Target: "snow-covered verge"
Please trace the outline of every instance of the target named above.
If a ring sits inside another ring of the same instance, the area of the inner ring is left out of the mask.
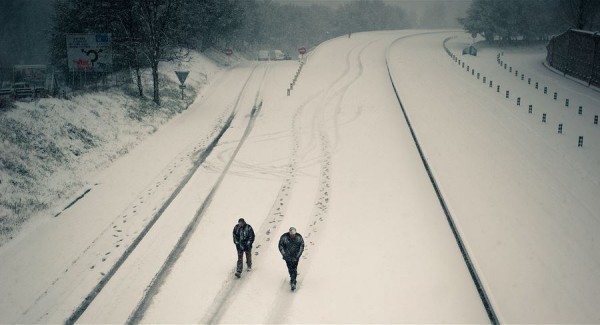
[[[202,54],[193,53],[189,62],[178,64],[165,63],[161,65],[161,106],[157,107],[151,100],[151,76],[149,71],[145,71],[143,76],[146,98],[137,98],[137,87],[133,84],[122,87],[115,87],[105,91],[88,93],[75,96],[70,99],[45,98],[30,102],[17,102],[14,109],[0,113],[0,247],[12,238],[26,222],[40,215],[57,214],[74,199],[79,189],[88,187],[89,175],[104,168],[116,159],[129,151],[150,134],[154,133],[164,123],[187,108],[193,101],[198,93],[207,83],[209,78],[220,69],[218,63]],[[181,94],[174,70],[190,70],[186,83],[185,99],[181,101]]]
[[[457,35],[446,44],[457,57],[457,62],[438,49],[443,38],[430,37],[410,38],[397,43],[390,56],[398,80],[397,87],[430,165],[488,294],[500,323],[539,324],[579,324],[600,322],[598,307],[600,288],[600,247],[597,237],[600,226],[599,212],[600,176],[600,129],[593,119],[600,114],[600,96],[598,92],[548,69],[543,64],[547,52],[543,45],[499,48],[480,46],[477,56],[461,55],[461,51],[472,43],[469,35]],[[401,49],[418,49],[418,55]],[[579,137],[583,137],[583,146],[578,146]]]

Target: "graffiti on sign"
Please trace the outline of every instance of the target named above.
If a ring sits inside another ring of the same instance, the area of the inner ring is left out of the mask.
[[[74,71],[101,72],[108,72],[112,70],[112,55],[110,46],[111,44],[111,34],[66,34],[68,60],[69,70]]]

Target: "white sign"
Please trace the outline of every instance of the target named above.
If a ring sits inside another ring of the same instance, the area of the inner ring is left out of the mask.
[[[111,34],[103,33],[97,34],[66,34],[68,62],[69,70],[74,71],[103,72],[108,72],[112,70]]]

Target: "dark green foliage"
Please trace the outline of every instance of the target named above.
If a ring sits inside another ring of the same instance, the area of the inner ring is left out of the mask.
[[[53,141],[44,134],[39,131],[34,129],[30,126],[16,120],[0,118],[0,125],[3,125],[0,129],[0,141],[6,141],[15,145],[25,152],[36,152],[37,156],[41,158],[59,162],[63,161],[64,157],[61,151]]]
[[[600,1],[596,0],[558,0],[558,7],[562,15],[561,16],[567,23],[571,27],[576,29],[593,31],[600,28]]]
[[[10,98],[6,97],[0,97],[0,113],[9,111],[15,107],[14,103]]]
[[[148,67],[152,69],[153,89],[153,101],[160,106],[160,80],[158,76],[158,62],[185,60],[190,49],[204,50],[210,47],[221,49],[230,47],[240,51],[254,52],[258,48],[281,49],[294,56],[298,46],[311,47],[327,39],[352,32],[375,30],[402,29],[408,27],[403,10],[398,7],[387,5],[383,0],[364,0],[349,2],[336,9],[322,5],[305,6],[285,5],[270,1],[243,0],[56,0],[54,10],[54,30],[52,34],[51,48],[52,64],[61,68],[68,80],[65,33],[111,33],[113,44],[113,66],[116,71],[126,70],[135,71],[139,97],[143,97],[143,86],[138,74],[141,68]]]
[[[532,40],[541,39],[546,39],[551,35],[555,34],[562,31],[568,27],[565,21],[559,18],[560,13],[562,9],[559,5],[559,0],[474,0],[468,10],[466,17],[459,20],[465,30],[470,33],[475,33],[483,35],[489,41],[500,40],[509,42],[516,39]],[[575,0],[563,0],[566,1],[577,1]]]
[[[66,123],[62,128],[64,133],[65,132],[69,139],[74,140],[80,141],[83,145],[83,149],[88,149],[96,147],[96,143],[98,139],[88,131],[86,129],[76,126],[71,123]]]

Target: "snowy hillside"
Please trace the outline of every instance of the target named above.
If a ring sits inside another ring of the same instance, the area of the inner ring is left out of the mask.
[[[600,93],[543,67],[545,51],[542,45],[514,49],[480,46],[478,57],[459,55],[472,40],[461,31],[405,31],[358,33],[326,41],[307,55],[306,61],[248,62],[216,73],[195,103],[97,174],[88,176],[91,191],[57,217],[49,214],[32,223],[0,250],[0,323],[425,323],[600,323],[600,247],[595,235],[599,232],[600,156],[600,128],[592,122],[599,109]],[[306,247],[299,264],[298,289],[291,293],[288,272],[277,247],[279,237],[293,225],[304,238]],[[256,230],[252,270],[234,278],[236,254],[230,231],[241,216]],[[583,147],[578,147],[579,135],[584,137]],[[457,55],[456,62],[443,48]],[[558,124],[563,123],[563,134],[558,134]]]
[[[173,71],[177,68],[171,64],[161,65],[164,103],[157,109],[149,99],[138,100],[133,84],[98,92],[76,95],[69,99],[44,98],[30,102],[16,102],[16,108],[0,115],[0,151],[2,155],[0,160],[0,217],[2,221],[0,228],[0,246],[16,234],[24,222],[51,214],[57,214],[74,199],[74,195],[83,188],[93,187],[87,176],[105,168],[154,132],[163,124],[188,107],[207,82],[219,69],[213,62],[202,55],[196,53],[190,62],[184,64],[181,68],[192,68],[188,81],[187,100],[181,100],[177,79]],[[151,86],[150,76],[148,72],[144,76],[147,94]]]

